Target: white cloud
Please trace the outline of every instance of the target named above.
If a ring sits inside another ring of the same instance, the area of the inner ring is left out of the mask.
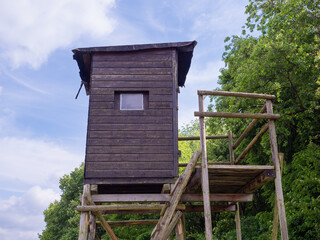
[[[48,0],[44,1],[40,0],[24,0],[18,1],[2,0],[0,4],[0,34],[1,56],[6,59],[9,59],[14,68],[22,65],[27,64],[35,68],[39,67],[48,57],[54,50],[68,46],[73,42],[84,36],[89,36],[93,38],[98,38],[105,37],[113,31],[117,22],[112,18],[110,10],[115,7],[115,0]]]
[[[34,186],[28,190],[25,194],[20,197],[12,196],[8,199],[0,199],[0,239],[5,240],[13,239],[17,240],[30,239],[38,239],[37,234],[42,232],[40,231],[44,228],[43,215],[43,210],[47,208],[51,202],[55,200],[59,200],[60,196],[51,189],[43,189],[38,186]]]
[[[83,158],[83,157],[75,154],[66,150],[62,147],[47,141],[23,138],[6,137],[0,139],[0,178],[7,179],[17,182],[22,182],[26,184],[32,185],[49,186],[54,187],[57,185],[59,178],[68,173],[76,167],[78,167]]]
[[[197,84],[207,82],[217,82],[218,78],[220,74],[220,69],[224,67],[224,63],[221,61],[214,61],[212,62],[207,62],[204,67],[205,68],[199,68],[199,65],[195,66],[191,68],[187,78],[188,83],[194,84],[197,83]]]

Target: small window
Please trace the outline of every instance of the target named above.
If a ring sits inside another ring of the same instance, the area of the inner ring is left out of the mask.
[[[144,103],[143,105],[144,100],[143,93],[121,93],[120,96],[120,110],[143,110],[144,108]]]

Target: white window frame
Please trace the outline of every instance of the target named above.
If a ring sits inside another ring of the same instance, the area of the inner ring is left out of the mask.
[[[133,110],[144,110],[144,94],[142,93],[120,93],[120,110],[130,111]],[[137,108],[133,109],[123,108],[122,102],[123,100],[123,96],[121,95],[141,95],[141,108]]]

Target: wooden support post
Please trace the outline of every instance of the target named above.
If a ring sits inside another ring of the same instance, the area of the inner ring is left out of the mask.
[[[278,235],[279,219],[278,215],[279,213],[277,203],[277,195],[275,192],[275,197],[274,212],[273,223],[272,236],[272,240],[276,240],[278,239]],[[283,168],[284,153],[279,153],[280,169],[282,175]]]
[[[78,240],[87,240],[88,236],[88,212],[83,212],[80,214],[80,218],[79,233]],[[82,194],[81,201],[82,202],[82,206],[85,206],[86,204],[85,197],[84,199],[84,194]],[[89,186],[85,185],[84,184],[83,191],[84,192],[85,192],[85,188]]]
[[[233,146],[232,131],[228,131],[228,136],[229,150],[230,160],[230,164],[232,164],[233,166],[234,162],[234,151]]]
[[[99,211],[93,211],[92,213],[96,216],[101,223],[102,226],[112,240],[118,240],[116,236],[107,222]],[[85,184],[84,186],[83,197],[87,204],[90,205],[95,205],[93,201],[92,200],[91,196],[90,185],[89,184]]]
[[[242,239],[241,234],[241,228],[240,213],[239,204],[238,202],[236,203],[237,209],[235,214],[236,230],[237,240],[241,240]]]
[[[282,186],[280,165],[278,157],[278,150],[276,134],[275,125],[274,120],[270,119],[268,121],[269,125],[269,128],[270,142],[272,158],[275,169],[276,174],[275,183],[275,187],[277,198],[277,202],[279,213],[280,226],[281,232],[281,236],[282,240],[288,240],[288,232],[286,218],[283,193]],[[266,100],[266,106],[268,115],[269,114],[273,114],[272,104],[271,100]]]
[[[88,240],[95,240],[96,226],[96,220],[94,215],[90,212],[89,217],[90,215],[89,222],[89,233]]]
[[[175,212],[179,202],[181,201],[181,197],[195,167],[195,165],[200,155],[200,153],[196,151],[195,151],[185,171],[181,177],[182,180],[177,185],[175,189],[175,191],[170,194],[170,204],[166,210],[165,209],[164,215],[160,218],[159,222],[156,226],[151,235],[151,239],[155,239],[159,240],[166,239],[164,236],[166,232],[172,218]]]
[[[184,212],[180,218],[179,218],[176,228],[176,240],[186,240],[186,236],[185,219],[185,215]]]
[[[202,157],[201,163],[202,165],[202,176],[201,180],[203,197],[204,208],[205,228],[205,232],[206,240],[212,240],[212,222],[211,217],[210,200],[209,181],[208,170],[207,159],[206,138],[205,124],[204,117],[200,115],[199,119],[200,129],[200,141]],[[204,112],[204,102],[203,104],[204,99],[203,95],[199,95],[199,112]]]
[[[176,225],[177,225],[178,221],[182,215],[182,212],[181,211],[177,211],[173,218],[172,219],[172,220],[168,226],[166,230],[167,231],[164,231],[163,235],[160,239],[159,237],[159,240],[165,239],[168,239],[170,235],[171,235],[173,230]]]

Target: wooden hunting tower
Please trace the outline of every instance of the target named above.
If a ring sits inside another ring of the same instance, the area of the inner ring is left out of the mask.
[[[90,94],[84,182],[108,186],[116,185],[117,190],[121,185],[126,186],[131,184],[156,186],[158,183],[161,190],[161,184],[174,182],[178,174],[178,97],[179,87],[183,86],[189,69],[196,41],[188,42],[103,47],[81,48],[73,49],[74,57],[80,69],[80,76],[88,94]]]

